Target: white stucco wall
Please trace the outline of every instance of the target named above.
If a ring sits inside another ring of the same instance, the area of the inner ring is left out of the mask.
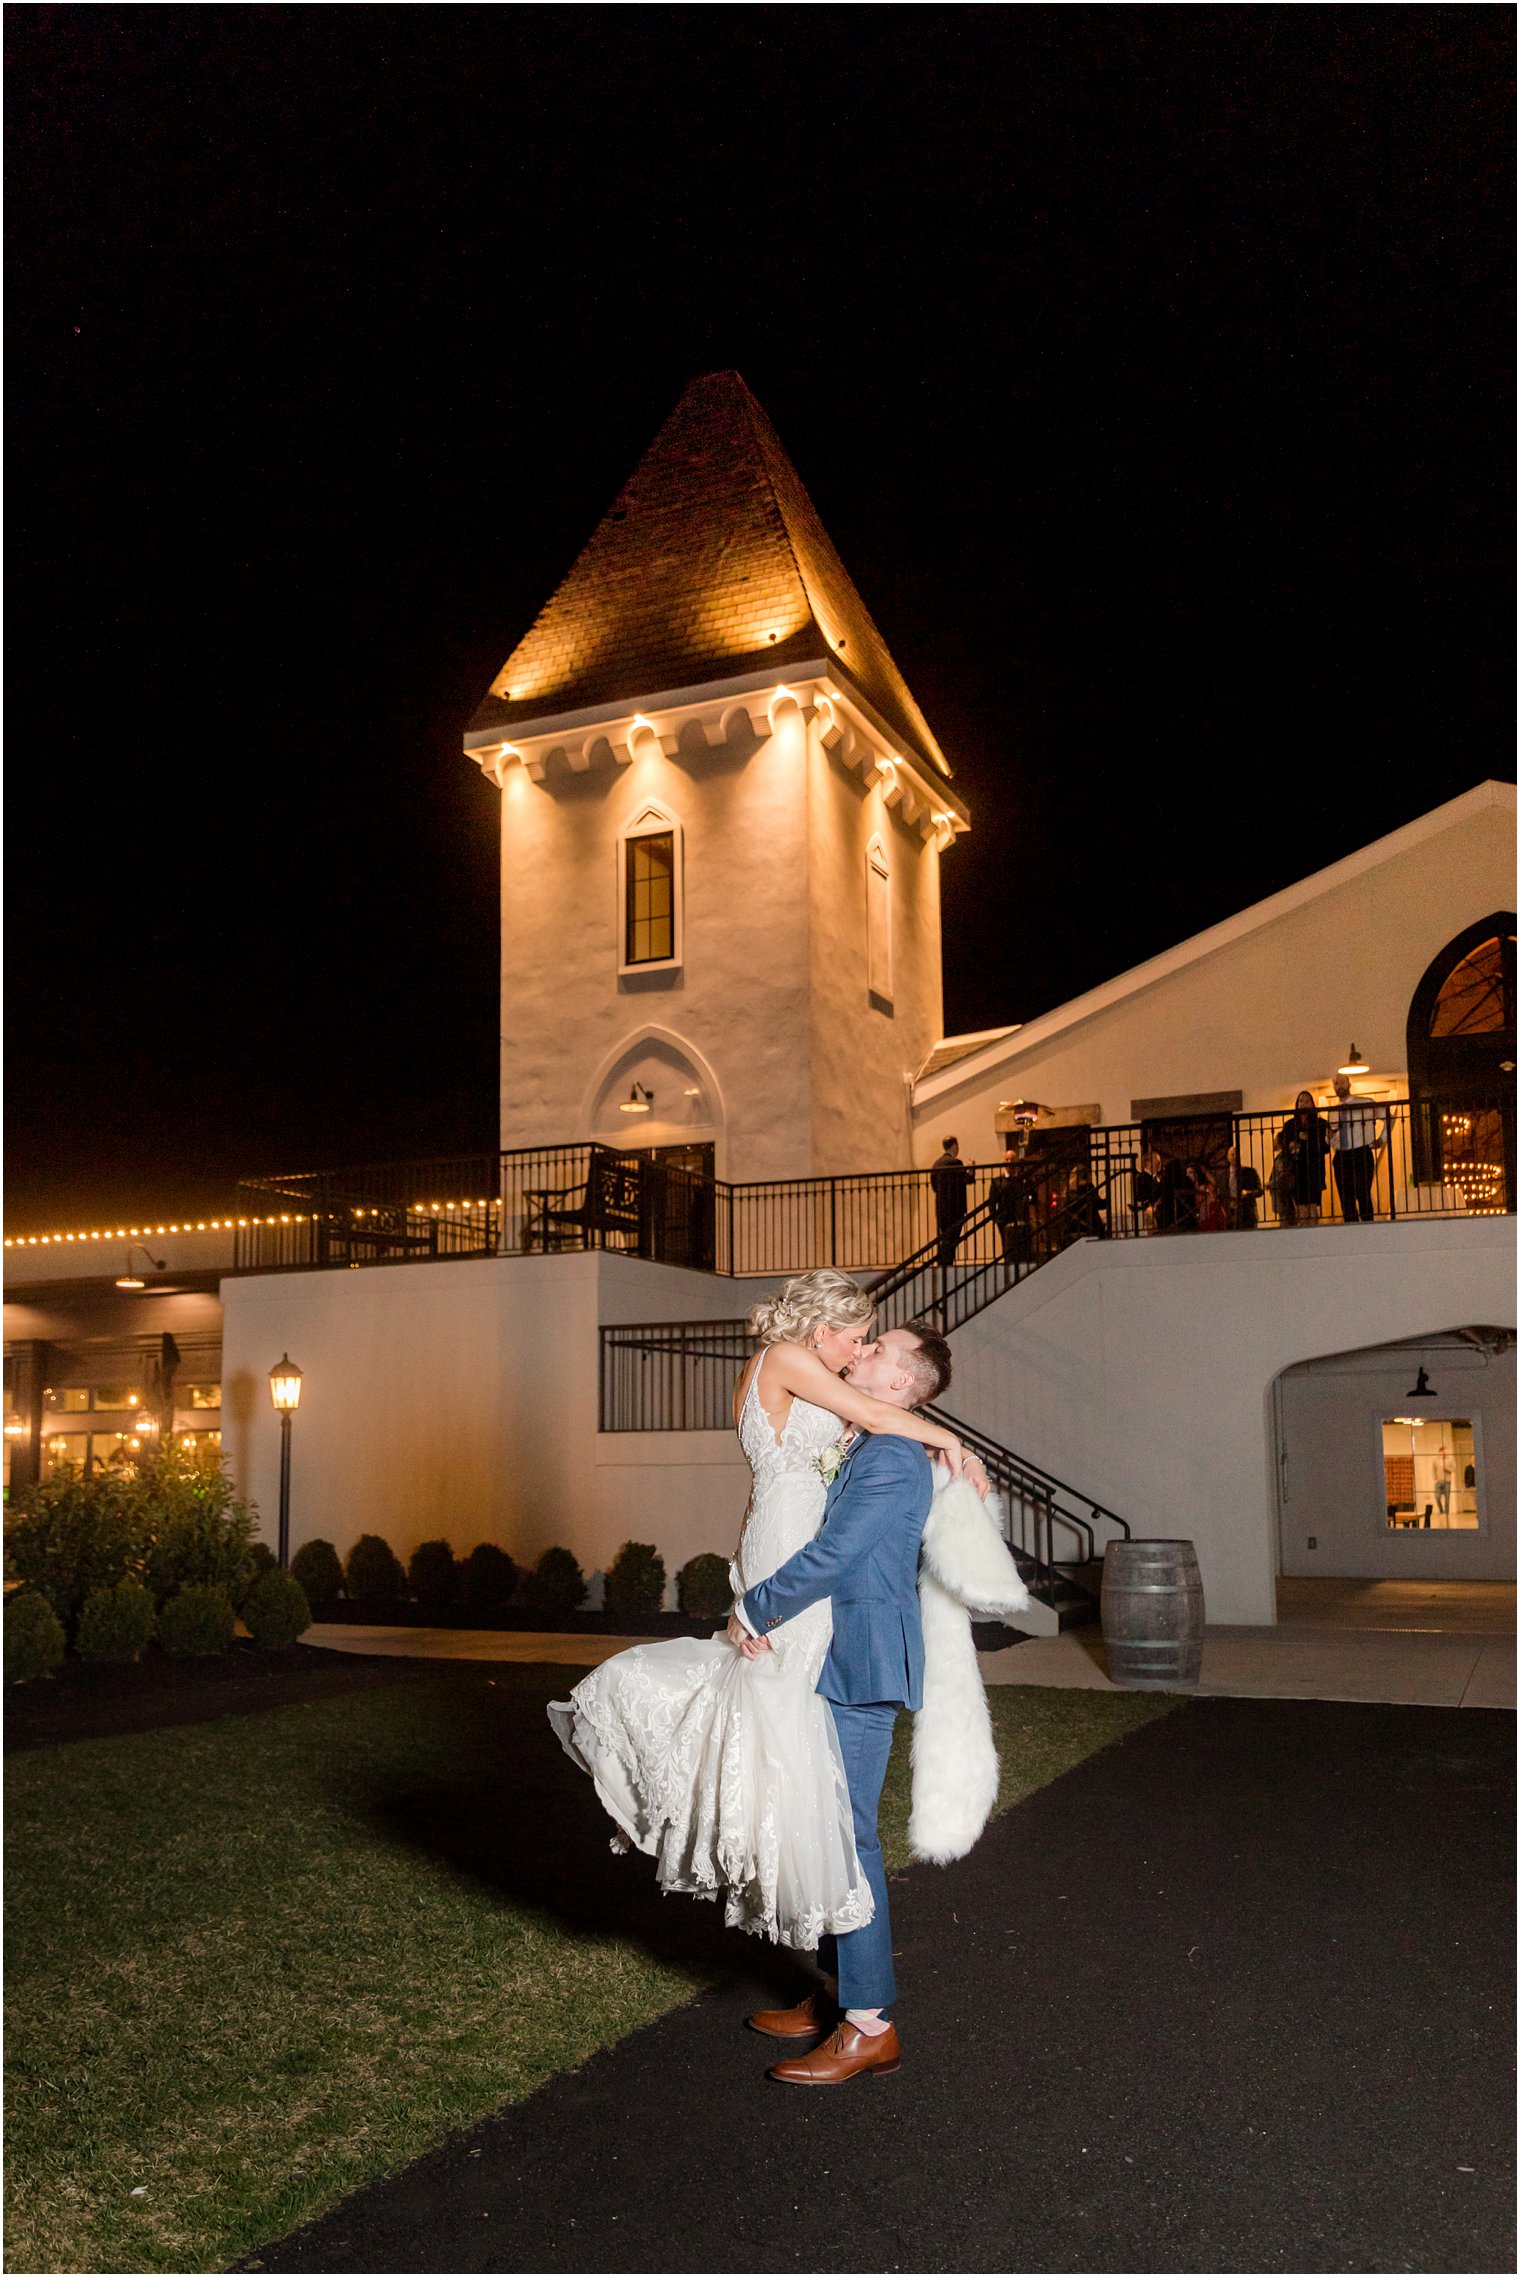
[[[720,753],[673,761],[649,746],[626,767],[595,766],[580,776],[555,763],[538,784],[521,767],[507,770],[502,793],[502,1144],[507,1147],[582,1139],[595,1076],[622,1045],[652,1025],[690,1042],[712,1067],[720,1093],[719,1175],[746,1178],[792,1175],[806,1168],[810,1134],[806,1016],[807,978],[805,728],[795,712],[739,766]],[[674,814],[684,833],[685,931],[683,964],[676,971],[618,976],[618,839],[650,800]],[[656,1085],[656,1113],[636,1133],[638,1144],[669,1143],[666,1086]]]
[[[1113,983],[1031,1022],[995,1050],[919,1087],[914,1159],[932,1161],[942,1130],[957,1130],[964,1154],[985,1160],[1002,1150],[993,1128],[996,1103],[1023,1096],[1053,1107],[1098,1104],[1104,1123],[1128,1122],[1134,1099],[1240,1090],[1247,1113],[1289,1103],[1300,1086],[1326,1084],[1354,1038],[1378,1074],[1402,1084],[1406,1068],[1405,1026],[1414,989],[1439,951],[1471,923],[1515,905],[1515,790],[1489,783],[1323,874],[1329,885],[1259,924],[1235,919],[1199,938],[1200,955],[1185,944],[1132,975],[1138,986]],[[1274,899],[1290,903],[1300,888]]]
[[[224,1282],[223,1443],[237,1487],[256,1500],[267,1540],[277,1531],[279,1429],[268,1395],[268,1369],[286,1351],[304,1371],[302,1403],[293,1426],[292,1545],[320,1535],[345,1554],[361,1531],[378,1532],[404,1560],[420,1540],[442,1536],[460,1553],[492,1540],[529,1565],[552,1543],[570,1547],[588,1572],[603,1568],[626,1538],[653,1541],[671,1574],[699,1550],[732,1551],[744,1506],[748,1477],[735,1440],[727,1433],[599,1437],[596,1426],[599,1322],[735,1317],[773,1284],[736,1283],[609,1254],[582,1253],[230,1279]]]
[[[1515,1326],[1514,1227],[1504,1218],[1079,1243],[955,1333],[951,1411],[1125,1516],[1138,1535],[1190,1537],[1196,1544],[1212,1622],[1271,1623],[1278,1552],[1271,1414],[1273,1382],[1286,1367],[1320,1356],[1471,1325]]]
[[[813,1169],[822,1174],[905,1167],[912,1161],[908,1083],[942,1032],[939,852],[885,797],[882,783],[868,788],[861,775],[834,762],[809,732],[809,904]],[[892,946],[891,1009],[873,999],[868,986],[866,854],[873,837],[881,841],[889,868]]]
[[[509,1147],[600,1137],[614,1144],[661,1145],[715,1137],[719,1176],[744,1181],[907,1166],[911,1145],[905,1084],[941,1031],[938,851],[884,794],[822,746],[817,718],[787,700],[772,704],[773,731],[747,753],[688,744],[670,758],[646,735],[627,766],[598,761],[577,775],[557,756],[536,782],[521,765],[505,769],[502,793],[502,1144]],[[618,974],[619,836],[652,802],[671,816],[683,831],[684,927],[679,969]],[[892,880],[893,1002],[888,1012],[868,1000],[865,854],[873,832],[887,845]],[[633,1122],[616,1109],[636,1078],[655,1092],[654,1112]],[[612,723],[609,738],[627,749],[627,732]],[[701,1084],[700,1107],[685,1093]]]

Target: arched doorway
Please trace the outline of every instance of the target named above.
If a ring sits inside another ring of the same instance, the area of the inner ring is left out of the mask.
[[[715,1265],[716,1183],[722,1137],[723,1111],[716,1080],[703,1057],[682,1039],[665,1029],[647,1028],[627,1040],[605,1062],[592,1086],[587,1115],[588,1136],[596,1143],[637,1164],[641,1254],[707,1270]]]
[[[1453,1184],[1471,1209],[1515,1207],[1516,924],[1514,912],[1497,912],[1457,935],[1428,966],[1411,1001],[1406,1033],[1415,1181]]]

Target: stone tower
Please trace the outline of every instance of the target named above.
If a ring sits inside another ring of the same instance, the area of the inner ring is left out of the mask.
[[[591,1138],[709,1160],[720,1177],[749,1181],[903,1166],[912,1161],[908,1082],[942,1035],[939,858],[968,820],[949,786],[949,768],[761,408],[736,372],[693,380],[556,592],[512,652],[470,724],[463,748],[502,790],[501,1145],[512,1147]]]

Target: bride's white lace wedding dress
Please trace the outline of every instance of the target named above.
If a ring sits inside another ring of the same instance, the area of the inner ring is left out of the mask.
[[[831,1609],[825,1600],[770,1633],[771,1653],[747,1661],[721,1634],[710,1641],[672,1640],[635,1647],[603,1663],[548,1713],[567,1753],[592,1776],[600,1799],[628,1841],[654,1857],[661,1888],[724,1900],[728,1924],[809,1951],[825,1931],[849,1932],[870,1920],[874,1904],[857,1860],[848,1795],[832,1714],[815,1689],[832,1633]],[[767,1578],[818,1533],[827,1490],[818,1460],[842,1435],[839,1418],[795,1397],[779,1439],[758,1399],[761,1357],[743,1401],[738,1431],[754,1480],[731,1581],[737,1595]]]

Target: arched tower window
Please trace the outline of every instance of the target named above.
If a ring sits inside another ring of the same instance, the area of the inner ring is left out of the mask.
[[[639,810],[618,841],[618,926],[620,974],[668,970],[681,965],[683,952],[683,832],[675,816],[659,805],[649,804]]]
[[[1491,1188],[1494,1206],[1503,1208],[1515,1182],[1516,945],[1514,912],[1497,912],[1454,937],[1430,964],[1413,995],[1407,1025],[1407,1059],[1413,1131],[1414,1175],[1418,1182],[1456,1181],[1480,1205]]]

